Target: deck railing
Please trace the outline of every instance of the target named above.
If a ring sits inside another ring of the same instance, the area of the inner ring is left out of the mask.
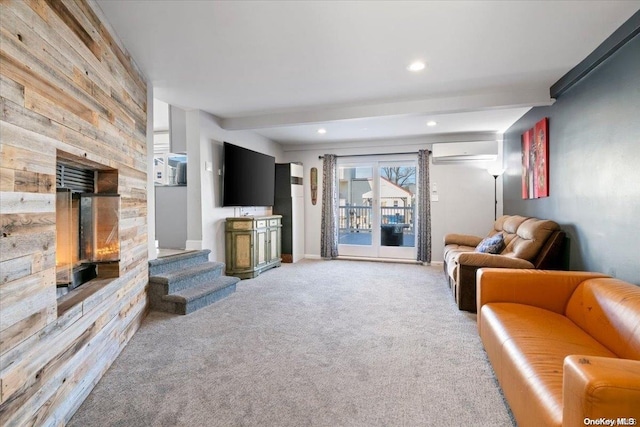
[[[372,226],[372,206],[366,206],[350,205],[348,206],[339,206],[339,227],[341,233],[367,232],[371,232]],[[381,224],[408,224],[407,231],[413,233],[414,221],[414,210],[412,206],[409,207],[380,207]]]
[[[371,206],[364,206],[350,205],[348,206],[339,206],[339,227],[341,233],[366,232],[371,232]]]

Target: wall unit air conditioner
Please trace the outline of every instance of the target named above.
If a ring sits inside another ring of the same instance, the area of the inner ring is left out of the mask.
[[[498,141],[474,141],[470,142],[436,143],[432,145],[432,155],[433,163],[459,162],[468,161],[496,161],[498,153]]]

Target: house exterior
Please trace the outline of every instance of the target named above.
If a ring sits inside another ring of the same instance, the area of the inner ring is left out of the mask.
[[[405,223],[408,224],[413,223],[413,207],[415,200],[414,194],[409,190],[398,185],[386,178],[381,177],[379,183],[381,218],[381,224]],[[362,195],[363,200],[371,206],[373,196],[373,191],[368,191]]]

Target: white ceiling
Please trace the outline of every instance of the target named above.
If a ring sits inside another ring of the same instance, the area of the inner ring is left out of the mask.
[[[207,1],[97,0],[97,4],[144,74],[154,85],[154,97],[185,109],[200,109],[216,115],[225,129],[250,129],[283,144],[320,143],[479,131],[502,133],[532,106],[552,104],[548,88],[583,59],[640,8],[640,0],[611,1]],[[405,68],[417,58],[426,62],[426,69],[415,74]],[[438,126],[426,127],[427,120],[437,120]],[[323,136],[316,133],[320,126],[328,130]]]

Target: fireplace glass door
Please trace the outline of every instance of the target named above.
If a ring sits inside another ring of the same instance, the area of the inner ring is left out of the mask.
[[[58,188],[56,194],[56,279],[58,284],[68,284],[72,282],[72,272],[73,268],[79,261],[79,253],[77,245],[79,238],[78,234],[79,228],[78,199],[74,199],[71,190],[64,188]]]
[[[120,253],[118,226],[120,203],[119,195],[105,194],[95,194],[81,194],[80,199],[80,257],[87,262],[108,262],[119,261]]]
[[[58,188],[56,202],[56,260],[57,282],[58,286],[72,289],[89,280],[93,279],[98,275],[97,268],[99,264],[118,262],[120,258],[119,229],[120,203],[120,196],[116,194],[75,193],[66,188]]]

